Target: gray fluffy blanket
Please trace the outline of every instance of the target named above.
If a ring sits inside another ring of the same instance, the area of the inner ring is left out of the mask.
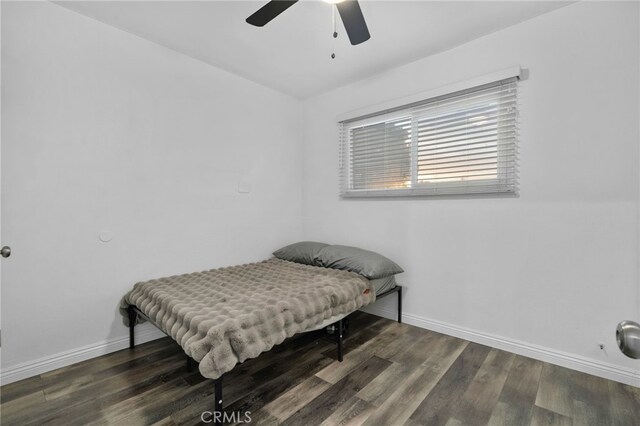
[[[138,307],[145,315],[178,343],[188,355],[200,363],[199,368],[202,375],[214,379],[233,369],[236,364],[255,357],[297,333],[312,330],[330,318],[343,316],[375,301],[375,293],[366,278],[354,273],[294,263],[273,258],[262,262],[157,279],[139,283],[122,299],[120,310],[128,326],[127,307],[132,304]]]

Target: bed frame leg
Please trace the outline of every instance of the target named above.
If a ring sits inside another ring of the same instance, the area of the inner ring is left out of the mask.
[[[129,330],[129,349],[133,349],[135,345],[135,335],[134,330],[137,318],[137,314],[133,305],[129,305],[128,308]]]
[[[187,371],[189,372],[193,372],[195,368],[195,362],[191,357],[187,355]]]
[[[222,376],[216,380],[214,380],[215,396],[215,401],[213,417],[213,425],[223,425],[223,405],[222,382]]]
[[[343,361],[343,319],[340,319],[338,322],[338,361],[341,362]]]
[[[398,300],[398,323],[402,323],[402,287],[400,286],[398,286],[398,290],[397,294]]]

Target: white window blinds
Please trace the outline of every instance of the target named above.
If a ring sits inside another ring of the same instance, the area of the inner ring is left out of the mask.
[[[396,196],[517,192],[516,164],[517,132],[517,77],[493,83],[419,102],[398,108],[339,123],[340,143],[341,196],[348,197]]]

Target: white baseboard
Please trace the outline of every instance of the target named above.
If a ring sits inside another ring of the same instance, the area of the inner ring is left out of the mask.
[[[528,343],[496,336],[411,314],[403,313],[403,322],[412,325],[488,346],[564,367],[633,386],[640,387],[640,371],[630,369],[574,355]],[[395,310],[383,308],[378,306],[369,306],[365,311],[372,314],[395,320],[398,314]]]
[[[104,341],[34,360],[26,362],[4,369],[0,373],[0,384],[3,385],[27,378],[73,364],[82,361],[100,356],[123,349],[128,348],[129,344],[129,338],[125,337]],[[157,329],[152,327],[146,328],[144,324],[136,327],[136,344],[141,344],[166,336]]]

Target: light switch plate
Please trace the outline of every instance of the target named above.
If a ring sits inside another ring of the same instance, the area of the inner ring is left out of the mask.
[[[238,185],[238,192],[241,193],[250,193],[251,191],[251,185],[249,181],[240,181]]]
[[[105,243],[111,241],[113,238],[113,233],[112,231],[104,230],[106,231],[102,231],[99,233],[99,237],[100,241],[105,242]]]

